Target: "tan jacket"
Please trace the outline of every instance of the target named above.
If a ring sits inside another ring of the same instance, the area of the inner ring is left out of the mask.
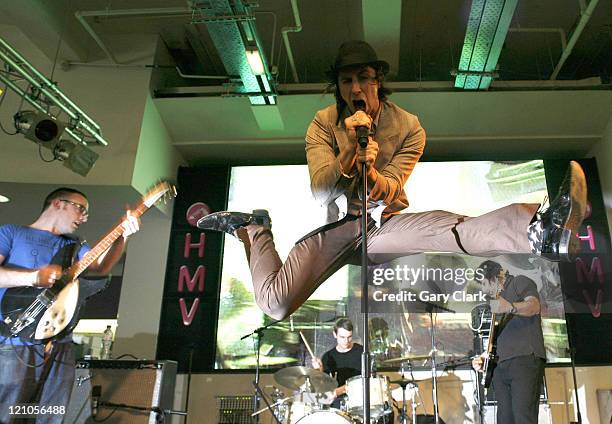
[[[370,208],[385,204],[384,216],[395,214],[408,206],[408,200],[403,187],[423,152],[425,145],[426,135],[417,118],[391,102],[381,102],[382,109],[379,116],[374,139],[379,144],[379,152],[374,166],[378,174],[376,184],[369,189]],[[345,110],[339,122],[335,104],[317,112],[307,131],[306,138],[306,153],[310,176],[312,193],[317,200],[328,207],[328,223],[338,219],[338,207],[334,201],[344,194],[348,200],[348,213],[356,215],[360,213],[359,187],[358,178],[347,178],[342,175],[338,158],[340,147],[349,143],[343,120],[349,113]]]

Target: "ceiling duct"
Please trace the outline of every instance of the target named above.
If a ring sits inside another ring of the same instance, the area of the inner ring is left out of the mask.
[[[458,69],[451,74],[456,75],[455,82],[455,88],[472,89],[487,89],[490,85],[494,76],[499,58],[518,0],[473,0],[472,3]]]
[[[189,3],[192,8],[192,24],[205,24],[228,75],[239,76],[242,84],[230,95],[248,96],[252,105],[271,105],[276,104],[276,90],[272,83],[272,79],[267,62],[259,41],[255,24],[255,18],[250,9],[258,4],[245,0],[194,0]],[[247,52],[251,55],[258,54],[263,66],[263,73],[261,68],[253,70],[249,64],[247,57]]]

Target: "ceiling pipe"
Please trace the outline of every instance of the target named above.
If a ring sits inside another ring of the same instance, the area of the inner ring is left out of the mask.
[[[65,61],[61,63],[62,70],[69,71],[71,67],[75,66],[78,67],[103,68],[124,69],[136,69],[134,70],[142,69],[146,70],[153,69],[175,69],[179,76],[186,79],[199,79],[222,80],[230,79],[230,76],[226,75],[211,75],[189,74],[184,74],[178,66],[170,66],[151,64],[135,64],[99,63],[73,62]]]
[[[301,21],[299,11],[297,5],[297,0],[291,0],[292,9],[295,22],[296,25],[293,27],[283,27],[281,31],[290,67],[292,72],[294,83],[300,83],[299,78],[297,72],[293,55],[292,51],[287,34],[290,32],[300,32],[302,29]]]
[[[566,47],[563,51],[557,65],[556,66],[549,79],[551,80],[555,80],[560,72],[565,62],[570,55],[581,34],[591,17],[593,12],[599,1],[600,0],[591,0],[586,9],[582,12],[576,27],[572,33]]]
[[[114,64],[123,64],[116,59],[116,58],[89,24],[85,18],[90,17],[130,16],[161,15],[171,16],[174,15],[187,15],[191,16],[191,10],[187,8],[143,8],[141,9],[106,10],[83,11],[76,11],[74,15],[86,31]]]

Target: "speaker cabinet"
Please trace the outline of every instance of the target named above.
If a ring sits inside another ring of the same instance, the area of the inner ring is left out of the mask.
[[[68,424],[93,423],[94,419],[110,424],[120,424],[157,423],[158,414],[166,410],[172,410],[177,369],[177,363],[173,361],[134,361],[112,360],[85,360],[76,362],[75,379],[69,404],[63,423]],[[97,408],[92,409],[95,399],[97,399]],[[92,412],[96,412],[94,418]]]

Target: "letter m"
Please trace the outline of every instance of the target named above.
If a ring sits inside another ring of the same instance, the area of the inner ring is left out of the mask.
[[[199,265],[193,277],[189,274],[189,269],[184,265],[180,267],[179,272],[178,291],[183,293],[185,283],[189,292],[193,292],[197,283],[198,288],[198,292],[204,292],[204,286],[205,268],[203,265]]]
[[[576,268],[578,280],[579,283],[585,283],[585,281],[591,284],[596,280],[596,276],[599,283],[603,285],[604,281],[604,274],[601,261],[599,257],[593,257],[591,264],[590,269],[587,270],[587,266],[581,257],[576,259]]]

